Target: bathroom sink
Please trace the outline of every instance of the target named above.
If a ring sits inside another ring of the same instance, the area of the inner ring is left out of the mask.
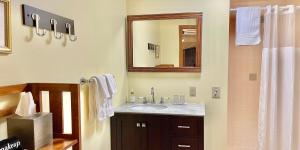
[[[134,111],[151,111],[162,110],[167,108],[168,107],[164,105],[152,104],[137,104],[139,105],[134,105],[129,107],[129,109],[133,110]]]

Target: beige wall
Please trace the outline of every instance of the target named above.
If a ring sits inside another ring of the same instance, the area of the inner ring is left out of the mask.
[[[175,94],[184,94],[188,96],[189,87],[193,86],[197,87],[197,98],[187,97],[190,102],[202,103],[206,103],[207,113],[205,120],[205,150],[225,150],[227,145],[227,98],[228,64],[228,41],[229,33],[228,29],[229,7],[229,0],[162,0],[127,0],[127,11],[129,15],[167,13],[192,12],[203,12],[203,42],[202,65],[202,73],[129,73],[128,77],[129,85],[129,89],[133,88],[138,96],[142,96],[149,95],[151,86],[155,87],[156,95],[158,96],[171,96]],[[211,99],[211,88],[215,86],[221,87],[222,91],[221,99]]]
[[[127,85],[125,37],[126,2],[123,0],[90,0],[86,1],[76,0],[12,0],[12,21],[13,43],[13,53],[9,55],[0,55],[0,86],[30,82],[50,82],[73,83],[78,83],[80,78],[103,73],[113,73],[116,77],[118,85],[118,93],[114,99],[115,105],[121,104],[127,92]],[[30,37],[32,33],[32,29],[22,25],[21,10],[21,4],[25,3],[75,20],[76,33],[79,37],[78,41],[74,42],[69,42],[64,46],[64,40],[55,40],[51,31],[51,36],[39,37],[34,34],[32,38]],[[84,93],[87,89],[83,87],[83,99],[81,99],[82,105],[82,113],[83,149],[97,149],[110,150],[110,137],[109,120],[97,125],[87,121],[87,100]],[[0,123],[0,139],[6,138],[6,122],[3,118]],[[17,95],[16,96],[1,97],[1,107],[6,104],[4,101],[11,101],[17,99]],[[50,42],[49,37],[53,37]]]
[[[148,43],[154,44],[156,45],[160,45],[160,26],[159,21],[150,21],[146,20],[148,21],[134,21],[133,24],[133,59],[133,66],[136,67],[154,67],[160,63],[160,59],[155,58],[155,51],[153,50],[148,50]]]

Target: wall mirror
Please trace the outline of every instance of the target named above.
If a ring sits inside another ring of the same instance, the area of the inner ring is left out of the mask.
[[[8,0],[0,0],[0,53],[11,53],[11,23],[10,16],[11,18],[10,7],[10,1]]]
[[[128,71],[131,72],[201,72],[201,57],[202,37],[201,39],[202,31],[202,13],[178,13],[176,14],[165,14],[143,15],[133,15],[127,17],[127,26],[128,66]]]

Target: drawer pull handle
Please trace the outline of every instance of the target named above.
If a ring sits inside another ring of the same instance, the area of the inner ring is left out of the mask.
[[[136,123],[136,127],[139,127],[137,128],[141,127],[141,124],[140,123]]]
[[[178,145],[179,148],[191,148],[191,145]]]
[[[179,129],[190,129],[190,126],[178,126]]]
[[[142,123],[142,128],[146,128],[146,123]]]

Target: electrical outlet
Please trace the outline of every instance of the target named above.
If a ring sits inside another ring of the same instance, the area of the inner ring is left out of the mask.
[[[196,97],[196,87],[190,87],[189,92],[190,97]]]
[[[219,87],[213,87],[212,90],[212,98],[216,99],[220,99],[221,97],[221,88]]]

